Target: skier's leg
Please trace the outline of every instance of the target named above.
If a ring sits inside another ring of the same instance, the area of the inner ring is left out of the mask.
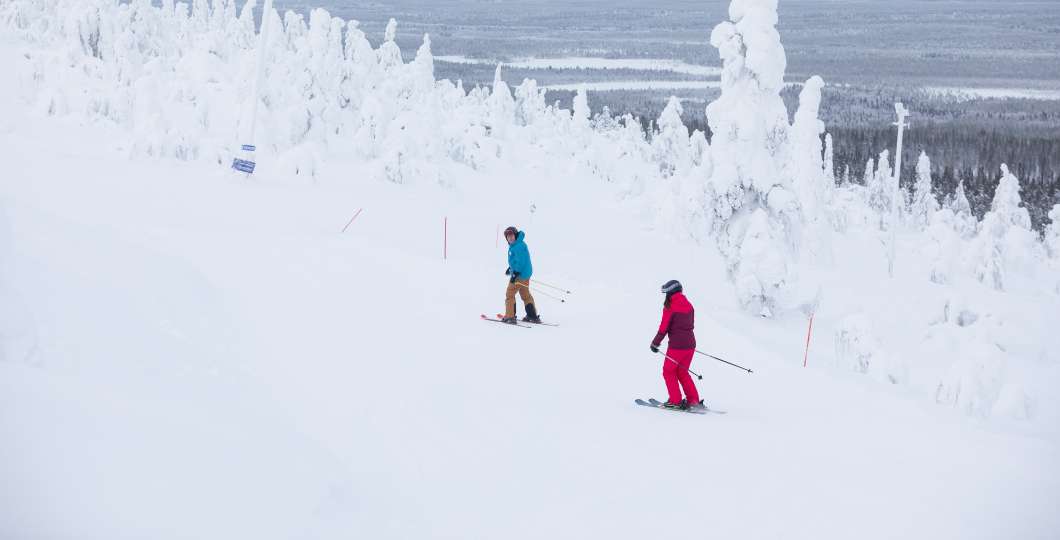
[[[516,302],[515,298],[518,288],[515,283],[509,283],[509,284],[506,290],[505,305],[505,318],[515,317],[516,309]]]
[[[516,284],[520,284],[518,288],[520,296],[524,304],[535,304],[535,301],[530,291],[530,285],[529,280],[518,280]]]
[[[675,366],[677,373],[677,378],[689,404],[695,404],[699,402],[700,398],[696,386],[689,372],[694,353],[693,349],[673,351],[671,357],[678,361],[681,367]]]
[[[663,366],[663,377],[668,393],[668,397],[667,401],[671,403],[680,403],[681,399],[681,393],[678,380],[678,366],[668,360],[664,359]]]

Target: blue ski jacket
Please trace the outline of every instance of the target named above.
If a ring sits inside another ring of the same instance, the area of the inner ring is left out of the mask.
[[[519,231],[514,242],[509,246],[508,255],[508,264],[513,274],[518,272],[520,280],[529,280],[532,274],[532,265],[530,256],[527,245],[524,241],[525,236],[525,232]]]

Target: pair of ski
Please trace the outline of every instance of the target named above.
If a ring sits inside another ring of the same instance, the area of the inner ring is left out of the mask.
[[[508,323],[503,321],[503,315],[498,314],[495,318],[484,314],[480,315],[482,320],[495,322],[513,326],[517,326],[525,328],[529,328],[534,325],[543,326],[549,326],[558,327],[558,324],[545,322],[535,323],[524,321],[520,321],[513,323]]]
[[[635,399],[635,403],[642,406],[650,407],[677,412],[696,414],[705,414],[709,413],[718,414],[726,414],[727,411],[716,410],[708,408],[700,409],[695,409],[691,408],[687,409],[672,409],[664,407],[664,403],[650,397],[647,401],[637,398],[639,399]]]

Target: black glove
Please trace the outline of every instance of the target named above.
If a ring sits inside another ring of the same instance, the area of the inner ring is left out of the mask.
[[[509,282],[513,285],[516,281],[517,280],[516,275],[512,275],[510,278]]]
[[[511,274],[510,283],[515,283],[519,276],[519,272],[512,272]]]
[[[511,274],[511,270],[510,267],[506,269],[505,274],[505,275],[509,275]]]
[[[653,343],[653,344],[650,345],[650,350],[654,353],[658,353],[659,351],[659,350],[658,346]]]

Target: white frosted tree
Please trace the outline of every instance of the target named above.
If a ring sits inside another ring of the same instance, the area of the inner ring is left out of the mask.
[[[881,217],[881,228],[886,221],[890,211],[891,194],[889,188],[891,183],[890,179],[892,172],[889,160],[889,150],[885,149],[880,153],[876,163],[876,167],[871,176],[871,182],[868,186],[869,204]]]
[[[991,208],[991,212],[996,214],[1005,224],[1029,230],[1031,226],[1029,212],[1022,205],[1019,181],[1009,170],[1006,164],[1001,164],[1002,177],[996,189]]]
[[[515,115],[516,121],[519,125],[526,126],[534,124],[537,120],[543,116],[546,108],[545,95],[545,89],[539,88],[536,80],[530,79],[524,79],[523,83],[518,86],[515,91]]]
[[[829,188],[834,188],[836,181],[834,166],[834,154],[833,139],[831,134],[827,133],[825,136],[825,145],[823,161],[823,167],[826,180],[829,184]]]
[[[690,140],[692,164],[695,166],[704,168],[703,175],[709,177],[711,174],[713,166],[712,157],[710,153],[710,147],[706,137],[705,133],[699,130],[695,130],[691,136]]]
[[[1027,209],[1022,207],[1019,182],[1006,165],[1001,164],[1002,177],[995,192],[990,211],[986,213],[977,236],[974,257],[975,276],[982,282],[986,283],[998,290],[1005,290],[1008,283],[1008,277],[1014,271],[1021,271],[1027,268],[1033,257],[1036,246],[1036,236],[1031,230],[1031,221]]]
[[[384,41],[377,52],[378,56],[378,63],[384,72],[391,73],[403,64],[400,50],[395,41],[396,35],[397,23],[395,19],[391,18],[388,23],[385,30]]]
[[[314,9],[310,15],[310,21],[305,46],[305,55],[307,62],[302,69],[311,74],[307,77],[309,84],[305,91],[304,100],[309,119],[305,137],[324,143],[329,135],[327,127],[336,125],[338,111],[341,101],[340,89],[344,73],[344,58],[342,29],[343,25],[341,19],[334,19],[324,9]]]
[[[963,179],[958,184],[953,197],[950,203],[951,210],[956,214],[963,214],[972,215],[972,211],[963,186]]]
[[[831,190],[830,182],[824,171],[821,136],[824,131],[824,123],[818,119],[823,81],[820,77],[815,76],[807,80],[799,96],[799,106],[795,114],[791,130],[791,149],[788,166],[793,180],[793,187],[800,203],[804,217],[808,220],[817,220]]]
[[[413,61],[409,64],[411,80],[411,88],[414,93],[420,96],[428,95],[432,91],[435,84],[434,67],[434,60],[431,48],[431,40],[429,34],[424,34],[422,43],[418,49]]]
[[[988,212],[982,221],[979,233],[976,239],[974,267],[975,277],[981,282],[988,285],[997,290],[1004,290],[1005,282],[1005,266],[1003,246],[1008,227],[998,215]]]
[[[583,85],[578,88],[572,104],[572,119],[574,124],[577,129],[584,129],[588,128],[591,115],[591,110],[588,103],[587,89]]]
[[[670,176],[687,171],[692,166],[692,159],[690,141],[687,129],[681,118],[684,111],[679,99],[672,95],[658,120],[658,130],[654,135],[652,142],[654,152],[662,173],[666,176]]]
[[[977,227],[977,220],[973,214],[969,200],[967,199],[963,185],[963,179],[958,184],[953,197],[949,202],[948,207],[954,216],[953,224],[955,229],[961,237],[967,239],[971,237],[975,234]]]
[[[916,168],[916,181],[911,211],[913,220],[918,229],[924,229],[931,221],[932,215],[940,208],[932,190],[931,164],[926,152],[921,151]]]
[[[1055,204],[1047,216],[1051,219],[1051,223],[1046,227],[1044,235],[1044,243],[1051,257],[1060,259],[1060,204]]]
[[[787,111],[780,96],[786,64],[786,56],[777,31],[777,0],[733,0],[729,7],[729,20],[718,24],[711,33],[711,44],[718,49],[722,61],[721,96],[707,107],[707,119],[712,132],[713,173],[707,181],[713,226],[732,279],[736,283],[740,302],[748,310],[770,317],[788,292],[794,277],[791,261],[798,253],[800,213],[797,201],[791,190],[791,180],[781,170],[787,162],[790,128]]]
[[[491,92],[489,96],[487,105],[489,112],[489,125],[492,136],[500,139],[504,138],[509,125],[514,124],[515,102],[509,87],[502,77],[502,64],[497,65]]]
[[[943,208],[931,214],[925,232],[924,239],[926,244],[920,255],[929,260],[931,265],[929,279],[933,282],[940,284],[945,284],[950,282],[955,272],[963,242],[959,233],[960,227],[956,224],[957,218],[950,208]]]

